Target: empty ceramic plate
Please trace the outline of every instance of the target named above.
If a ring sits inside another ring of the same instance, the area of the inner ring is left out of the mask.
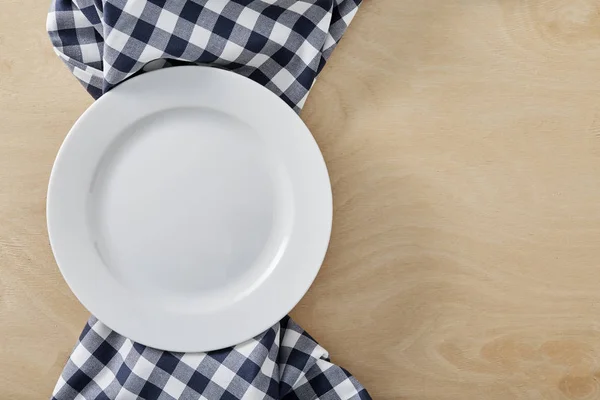
[[[77,121],[63,143],[53,168],[48,191],[47,215],[49,235],[54,255],[67,283],[85,307],[113,330],[147,346],[173,351],[209,351],[240,343],[271,327],[297,304],[314,280],[325,255],[331,231],[332,211],[331,189],[324,160],[310,132],[293,110],[266,88],[235,73],[207,67],[177,67],[150,72],[128,80],[100,98]]]

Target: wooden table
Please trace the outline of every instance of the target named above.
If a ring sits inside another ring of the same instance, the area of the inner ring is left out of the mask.
[[[303,113],[327,160],[334,188],[335,218],[330,251],[317,281],[292,315],[331,352],[332,359],[356,374],[376,399],[595,399],[600,397],[600,3],[594,0],[423,0],[419,1],[367,0],[315,87]],[[49,249],[44,216],[46,185],[53,160],[64,135],[91,100],[53,53],[44,29],[47,1],[3,0],[0,6],[0,399],[47,399],[88,315],[63,282]]]

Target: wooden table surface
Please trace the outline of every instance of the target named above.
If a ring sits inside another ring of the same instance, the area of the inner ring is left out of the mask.
[[[315,86],[303,113],[326,158],[334,187],[335,216],[330,250],[316,283],[292,315],[329,350],[333,359],[351,371],[370,389],[374,399],[600,399],[600,3],[595,0],[367,0]],[[49,249],[45,223],[46,186],[53,159],[69,127],[92,101],[53,53],[44,29],[47,0],[3,0],[0,4],[0,399],[47,399],[88,315],[63,282]]]

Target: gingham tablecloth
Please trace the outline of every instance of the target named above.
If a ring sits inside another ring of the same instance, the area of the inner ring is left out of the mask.
[[[47,29],[56,52],[93,97],[97,98],[127,78],[144,71],[181,64],[201,64],[225,68],[246,76],[269,88],[299,113],[312,84],[357,11],[360,0],[54,0],[47,21]],[[92,316],[84,329],[54,389],[52,400],[151,399],[370,399],[369,394],[354,377],[342,368],[329,362],[328,352],[288,317],[257,337],[234,347],[207,353],[174,353],[146,347],[116,333]]]

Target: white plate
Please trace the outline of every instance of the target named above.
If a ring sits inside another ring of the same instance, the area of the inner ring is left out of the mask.
[[[64,278],[83,305],[112,329],[142,344],[171,351],[208,351],[238,344],[269,328],[293,308],[309,288],[322,263],[330,237],[332,217],[332,194],[324,160],[308,129],[290,107],[263,86],[234,73],[208,67],[177,67],[147,73],[123,83],[95,102],[76,122],[60,149],[52,171],[48,193],[47,218],[51,247]]]

